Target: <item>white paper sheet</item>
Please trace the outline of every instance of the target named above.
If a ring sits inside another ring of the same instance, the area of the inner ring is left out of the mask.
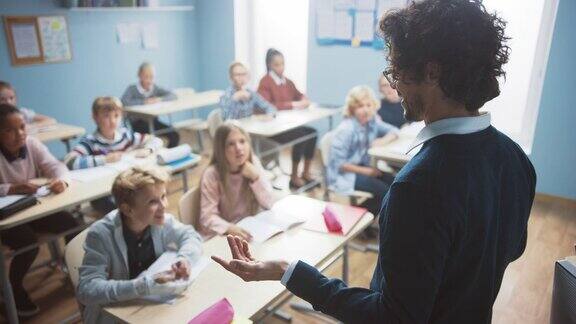
[[[157,49],[159,46],[158,32],[158,28],[157,24],[153,23],[149,23],[144,25],[143,25],[141,29],[142,35],[142,44],[143,48],[148,49]]]
[[[0,209],[1,209],[21,199],[25,197],[25,195],[6,195],[8,196],[0,197]]]
[[[47,185],[43,186],[40,186],[42,187],[38,188],[35,194],[36,197],[44,197],[50,194],[51,192]]]
[[[118,43],[122,44],[135,43],[139,42],[141,38],[140,28],[140,24],[136,23],[118,23],[116,26],[116,31]]]
[[[17,58],[21,58],[40,57],[40,49],[38,45],[38,36],[36,32],[36,28],[34,24],[15,24],[11,26],[11,30],[14,41],[15,53]]]
[[[106,177],[107,177],[116,173],[117,172],[113,169],[104,166],[86,169],[74,170],[69,173],[71,179],[81,182],[89,182]]]
[[[172,265],[177,259],[177,253],[173,251],[167,251],[160,256],[148,269],[140,274],[138,278],[142,277],[148,274],[154,274],[168,270],[170,270]],[[209,257],[203,256],[192,265],[191,264],[190,275],[188,279],[188,284],[192,283],[206,267],[209,263]],[[155,302],[172,304],[175,300],[177,296],[147,296],[143,298],[143,299]]]

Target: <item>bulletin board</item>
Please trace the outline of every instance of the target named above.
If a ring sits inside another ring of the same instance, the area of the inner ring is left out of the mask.
[[[403,7],[407,4],[408,0],[316,0],[316,40],[319,45],[340,45],[356,47],[372,47],[378,49],[384,48],[384,41],[376,34],[378,21],[388,10]]]
[[[7,48],[9,49],[12,65],[18,66],[23,65],[71,61],[72,57],[70,42],[66,18],[63,16],[4,16],[4,25],[6,34]]]

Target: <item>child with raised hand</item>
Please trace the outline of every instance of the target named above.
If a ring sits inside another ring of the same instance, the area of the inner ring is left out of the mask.
[[[79,282],[77,290],[78,300],[84,305],[83,318],[84,323],[115,323],[114,319],[102,312],[101,307],[116,302],[130,300],[152,295],[157,296],[179,295],[188,287],[191,266],[202,256],[202,239],[192,226],[183,224],[165,210],[168,205],[166,185],[170,177],[160,168],[144,168],[136,167],[123,172],[114,181],[112,192],[119,208],[111,212],[102,219],[91,225],[84,245],[85,255],[79,271]],[[138,277],[166,251],[172,251],[176,250],[177,258],[173,263],[171,269],[160,273],[149,273]]]

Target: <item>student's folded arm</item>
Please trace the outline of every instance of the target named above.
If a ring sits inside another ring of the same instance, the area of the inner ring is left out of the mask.
[[[201,237],[191,225],[187,225],[180,222],[173,217],[172,216],[167,225],[171,226],[171,231],[172,231],[179,249],[178,252],[178,257],[187,259],[191,265],[198,260],[202,255],[202,243],[203,241]]]
[[[252,95],[254,96],[255,102],[259,109],[263,111],[264,113],[268,115],[272,115],[276,114],[277,110],[277,108],[264,98],[259,94],[259,93],[255,92]]]
[[[219,100],[219,106],[221,109],[222,115],[222,119],[225,120],[229,119],[234,108],[235,102],[232,98],[232,94],[228,92],[227,92],[221,96]]]
[[[213,174],[209,174],[206,171],[201,180],[201,197],[200,206],[201,204],[199,221],[201,228],[223,235],[228,230],[230,223],[221,217],[218,205],[221,198],[221,193],[219,189],[219,185]]]
[[[264,207],[264,208],[268,209],[272,208],[274,201],[273,190],[269,180],[267,178],[263,168],[258,161],[258,163],[254,163],[259,171],[259,176],[258,180],[250,183],[250,186],[260,206]]]
[[[123,95],[122,96],[121,100],[124,106],[144,105],[144,99],[140,96],[137,95],[137,90],[135,86],[129,86],[125,91]]]
[[[68,153],[64,159],[65,165],[71,170],[76,170],[96,167],[101,166],[106,164],[106,157],[103,155],[84,155],[77,150],[75,149]]]
[[[162,101],[170,101],[175,100],[177,99],[177,95],[173,92],[164,88],[157,86],[155,86],[155,96],[158,97],[162,98]]]
[[[327,278],[314,268],[302,262],[298,262],[286,287],[296,295],[310,302],[316,309],[347,323],[424,323],[429,322],[431,314],[443,276],[445,264],[449,257],[449,252],[453,242],[456,224],[454,220],[441,210],[439,200],[415,184],[399,182],[393,184],[390,190],[387,208],[381,213],[386,223],[381,233],[379,267],[384,272],[377,291],[361,288],[349,288],[340,280]]]
[[[376,120],[377,136],[377,137],[381,137],[386,135],[391,136],[398,136],[399,130],[398,128],[392,125],[381,120],[378,115]]]
[[[79,269],[79,281],[77,291],[78,300],[84,305],[102,305],[110,303],[138,298],[146,294],[146,284],[143,279],[123,280],[117,280],[109,279],[108,273],[111,260],[103,243],[104,239],[94,231],[88,232],[84,246],[85,254],[82,264]]]

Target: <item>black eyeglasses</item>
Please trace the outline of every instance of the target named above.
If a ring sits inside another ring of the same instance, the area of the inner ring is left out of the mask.
[[[389,83],[392,88],[396,88],[399,78],[398,74],[391,68],[387,68],[383,72],[382,71],[383,75]]]

